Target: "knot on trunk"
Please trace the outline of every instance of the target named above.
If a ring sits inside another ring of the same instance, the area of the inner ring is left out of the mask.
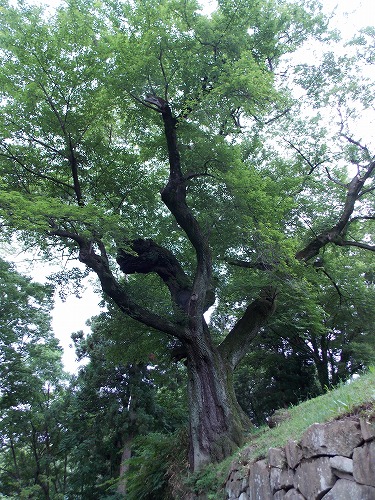
[[[191,289],[190,280],[177,259],[171,251],[159,245],[150,239],[134,239],[129,246],[132,251],[127,251],[123,249],[118,249],[117,261],[122,271],[126,274],[131,274],[138,273],[147,274],[152,272],[157,273],[167,286],[175,303],[184,310],[189,300],[191,293]]]
[[[151,94],[147,94],[144,100],[156,108],[154,109],[162,113],[168,110],[169,106],[168,107],[168,102],[164,99]]]
[[[254,303],[254,307],[255,305],[257,311],[266,318],[272,314],[273,314],[276,308],[277,291],[276,288],[270,285],[262,289],[260,293],[259,297]]]

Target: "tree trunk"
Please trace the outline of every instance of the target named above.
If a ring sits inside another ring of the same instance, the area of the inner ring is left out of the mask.
[[[227,457],[244,442],[244,431],[252,426],[250,421],[238,404],[234,393],[232,379],[232,369],[223,360],[216,348],[210,344],[210,338],[206,335],[187,346],[188,391],[190,418],[190,438],[189,461],[191,467],[194,471],[198,470],[207,463],[217,462]]]
[[[321,387],[324,392],[328,387],[332,386],[330,381],[327,361],[323,359],[323,360],[320,359],[315,361],[315,362],[317,369],[318,379]]]
[[[123,448],[121,459],[120,467],[119,480],[117,488],[117,493],[124,498],[126,497],[126,474],[129,468],[128,460],[131,458],[131,450],[133,438],[131,435],[124,443]]]

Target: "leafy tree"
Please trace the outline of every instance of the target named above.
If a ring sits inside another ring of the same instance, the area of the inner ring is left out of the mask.
[[[149,363],[161,362],[161,342],[156,343],[152,338],[147,342],[146,331],[142,340],[134,346],[135,340],[140,334],[139,328],[132,331],[137,325],[130,321],[124,321],[120,314],[109,305],[110,310],[92,319],[91,323],[92,333],[85,338],[81,332],[72,334],[79,359],[87,359],[87,364],[81,368],[71,388],[69,429],[72,448],[70,459],[71,467],[68,484],[68,493],[74,497],[87,498],[111,498],[116,492],[121,498],[129,493],[126,476],[129,458],[134,455],[133,444],[135,438],[156,431],[164,434],[164,440],[170,439],[174,430],[186,422],[186,405],[182,396],[179,401],[178,393],[180,389],[173,380],[178,374],[173,374],[169,366],[163,369],[163,363],[153,366]],[[166,403],[173,399],[174,407],[170,409]],[[156,349],[156,353],[149,350],[153,342]],[[153,467],[158,468],[160,464],[157,460]],[[124,328],[129,331],[124,337]],[[142,479],[141,484],[145,487]]]
[[[371,280],[372,255],[363,255],[361,261],[348,253],[331,252],[327,249],[311,268],[303,269],[303,280],[290,279],[279,286],[278,309],[253,344],[251,351],[244,359],[236,375],[236,391],[239,402],[256,423],[260,423],[274,410],[316,395],[370,366],[375,360],[373,327],[374,296],[375,290]],[[214,319],[219,332],[228,320],[224,307]]]
[[[22,498],[57,498],[64,493],[64,480],[66,473],[66,454],[60,447],[64,434],[64,429],[61,423],[61,399],[64,389],[61,383],[63,376],[61,360],[61,349],[50,328],[51,288],[35,283],[15,271],[12,266],[1,259],[0,266],[1,303],[0,314],[0,407],[1,411],[0,432],[0,490],[3,495]]]
[[[170,0],[94,3],[71,0],[48,20],[39,8],[2,4],[1,119],[0,123],[2,188],[0,203],[4,236],[15,232],[29,244],[38,245],[49,259],[59,247],[76,256],[98,276],[103,291],[124,314],[144,325],[148,333],[162,332],[187,361],[190,420],[190,463],[193,469],[228,455],[242,440],[249,421],[235,398],[232,374],[275,309],[278,289],[302,297],[300,316],[306,303],[314,318],[323,312],[304,273],[312,273],[310,264],[328,247],[359,261],[364,250],[373,251],[373,179],[375,163],[368,147],[349,133],[350,118],[342,110],[350,111],[356,98],[367,109],[372,88],[345,73],[355,59],[326,57],[315,65],[300,67],[293,80],[300,85],[306,99],[316,107],[340,108],[337,136],[330,138],[319,115],[306,117],[281,76],[285,57],[309,38],[320,38],[327,27],[316,2],[244,1],[235,3],[222,0],[212,16],[203,16],[195,0],[180,2]],[[214,306],[228,318],[220,332],[208,322],[206,313]],[[347,165],[355,165],[356,172],[349,179]],[[337,262],[336,252],[326,251]]]

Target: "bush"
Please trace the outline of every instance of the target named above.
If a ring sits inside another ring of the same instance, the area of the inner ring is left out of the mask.
[[[129,461],[129,468],[127,474],[127,499],[132,500],[172,500],[175,498],[183,498],[184,494],[184,485],[182,479],[186,474],[188,465],[187,460],[187,439],[186,432],[179,431],[172,434],[152,433],[137,438],[134,443],[134,455]]]

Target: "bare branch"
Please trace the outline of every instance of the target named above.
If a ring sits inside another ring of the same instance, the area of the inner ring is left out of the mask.
[[[366,154],[369,160],[371,159],[371,157],[368,149],[367,146],[362,145],[360,142],[353,139],[346,134],[342,132],[341,133],[340,135],[346,139],[347,141],[363,150]]]
[[[215,176],[206,172],[202,172],[198,173],[193,173],[189,174],[183,178],[187,181],[194,178],[201,177],[208,177],[215,178]]]
[[[133,94],[134,93],[129,92],[129,94],[133,99],[141,104],[146,107],[153,110],[161,113],[162,111],[156,106],[152,105],[148,103],[147,98],[144,100],[140,98]]]
[[[310,171],[308,172],[308,176],[309,175],[319,166],[327,161],[328,160],[323,160],[315,164],[311,163],[311,161],[304,155],[300,149],[287,139],[284,139],[284,141],[292,147],[303,159],[309,166],[310,167]]]
[[[226,258],[225,260],[228,264],[233,265],[239,267],[250,269],[257,269],[263,271],[269,271],[275,268],[275,267],[278,263],[277,262],[271,263],[269,263],[261,261],[251,262],[238,259]]]
[[[50,235],[73,240],[79,246],[79,260],[96,273],[100,281],[103,292],[111,298],[114,302],[125,314],[147,326],[182,340],[186,340],[186,334],[182,326],[145,308],[134,302],[130,296],[116,279],[113,274],[110,268],[108,259],[103,242],[99,240],[88,239],[76,233],[57,228],[51,221],[51,228]],[[95,244],[99,248],[100,254],[95,253]]]
[[[39,82],[38,84],[45,96],[45,98],[50,107],[58,121],[64,136],[67,137],[66,124],[65,122],[60,115],[52,98],[49,94],[47,90],[42,83]]]
[[[324,268],[319,268],[331,282],[336,290],[339,296],[339,301],[340,307],[342,304],[343,295],[338,285],[337,284],[330,275]]]
[[[280,118],[286,115],[291,109],[291,107],[287,107],[287,108],[282,111],[281,111],[273,117],[266,121],[265,124],[265,125],[269,125],[274,122],[278,120]]]
[[[43,174],[39,172],[34,170],[26,165],[19,157],[13,154],[8,146],[3,145],[4,149],[9,153],[5,154],[0,153],[0,155],[13,161],[20,165],[24,170],[40,178],[48,180],[56,184],[64,187],[70,190],[74,190],[74,186],[46,174]]]
[[[354,217],[348,222],[352,223],[350,222],[355,222],[359,220],[375,220],[375,216],[355,216],[357,217]]]
[[[336,179],[332,178],[332,177],[327,167],[325,167],[325,169],[327,173],[327,175],[329,179],[330,180],[336,184],[346,188],[347,186],[347,185],[341,182]]]
[[[320,249],[329,243],[332,243],[340,246],[344,245],[343,240],[343,236],[354,210],[355,204],[362,194],[362,189],[365,182],[372,174],[375,169],[375,162],[369,163],[369,165],[364,175],[355,175],[347,186],[347,192],[345,202],[341,213],[336,224],[327,230],[320,233],[303,249],[296,254],[296,259],[299,260],[307,261],[319,254]],[[361,248],[372,250],[371,247],[361,244],[351,245],[353,246],[357,246],[361,245]]]
[[[162,47],[160,47],[160,51],[158,59],[159,59],[160,66],[162,73],[164,81],[165,86],[164,97],[167,102],[168,99],[168,90],[169,84],[168,80],[164,66],[162,59],[163,57],[163,51]]]
[[[361,191],[360,195],[358,196],[360,197],[364,196],[364,195],[369,193],[375,191],[375,186],[373,186],[368,188],[367,188]]]

